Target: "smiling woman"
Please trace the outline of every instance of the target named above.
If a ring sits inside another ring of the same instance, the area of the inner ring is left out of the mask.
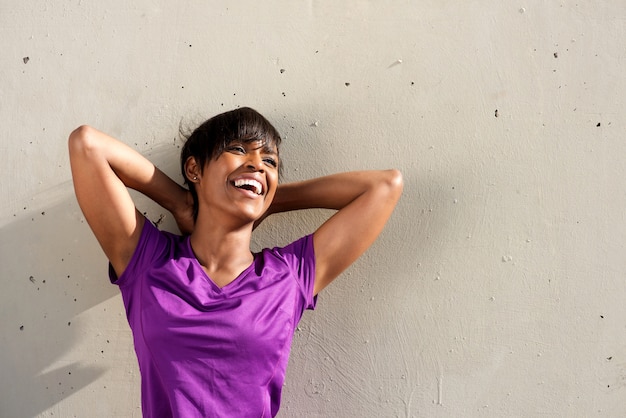
[[[192,160],[202,173],[208,161],[218,159],[226,150],[230,153],[245,155],[247,151],[263,151],[266,156],[268,163],[278,169],[278,150],[281,140],[279,133],[267,119],[251,108],[245,107],[217,115],[209,119],[196,128],[188,138],[181,152],[181,167],[185,183],[194,197],[194,219],[198,215],[198,202],[196,198],[196,187],[193,181],[198,178],[197,174],[187,172],[187,164]]]
[[[204,122],[189,136],[181,154],[181,168],[188,189],[181,187],[133,149],[97,130],[83,125],[71,133],[68,143],[76,196],[88,222],[110,262],[109,277],[121,290],[142,376],[142,410],[145,417],[275,416],[278,412],[293,332],[305,309],[315,309],[317,295],[372,244],[382,230],[402,192],[402,176],[397,170],[349,172],[278,185],[280,135],[268,121],[254,109],[244,108],[220,114]],[[316,231],[286,246],[251,253],[250,244],[253,227],[272,213],[311,208],[324,208],[338,210]],[[159,231],[134,206],[126,187],[140,191],[172,213],[183,235]]]

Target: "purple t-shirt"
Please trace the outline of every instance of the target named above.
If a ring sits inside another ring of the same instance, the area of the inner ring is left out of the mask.
[[[144,417],[268,417],[277,415],[294,330],[305,309],[314,309],[316,300],[313,296],[315,261],[312,235],[306,236],[282,248],[266,249],[254,255],[254,262],[227,286],[220,288],[207,276],[192,252],[189,238],[160,231],[146,219],[138,245],[126,270],[118,279],[113,270],[109,269],[111,281],[120,287],[132,333],[142,379],[142,409]]]

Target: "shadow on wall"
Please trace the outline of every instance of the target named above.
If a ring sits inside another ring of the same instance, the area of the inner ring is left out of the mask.
[[[113,396],[112,391],[131,398],[130,403],[138,401],[125,385],[139,386],[133,375],[136,365],[130,332],[121,299],[110,300],[119,296],[119,289],[108,281],[106,258],[83,216],[73,193],[72,183],[68,181],[32,199],[38,209],[27,207],[10,219],[2,218],[0,225],[0,341],[0,417],[32,417],[46,411],[100,379],[106,372],[114,372],[110,377],[115,380],[123,372],[123,384],[108,388],[109,397]],[[179,146],[176,142],[150,148],[145,155],[171,177],[177,179]],[[133,199],[146,216],[164,230],[177,231],[173,218],[156,204],[138,193],[131,191]],[[120,416],[110,398],[96,394],[92,399],[104,405],[91,405],[96,408],[103,408],[115,416]],[[92,388],[97,392],[107,388],[100,386]],[[84,392],[83,402],[92,395]]]
[[[2,281],[2,291],[0,295],[1,335],[0,368],[3,372],[0,384],[0,417],[14,416],[29,417],[41,413],[94,381],[106,371],[104,367],[85,365],[66,356],[76,348],[84,334],[75,323],[76,316],[116,295],[118,290],[107,282],[105,258],[86,224],[73,197],[68,197],[59,204],[20,218],[0,229],[0,277]],[[80,356],[93,358],[101,352],[85,353]],[[92,266],[88,271],[84,266]]]

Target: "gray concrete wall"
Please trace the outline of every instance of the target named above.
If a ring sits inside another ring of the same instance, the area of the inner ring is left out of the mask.
[[[178,177],[179,125],[190,126],[224,110],[247,104],[264,113],[283,134],[286,181],[346,170],[397,167],[405,174],[405,193],[386,230],[367,254],[320,296],[318,310],[306,314],[295,337],[280,416],[288,417],[381,417],[626,416],[626,258],[625,187],[626,2],[521,1],[235,1],[4,1],[0,2],[0,149],[3,157],[0,208],[0,417],[139,417],[139,374],[118,289],[107,283],[105,259],[81,215],[72,192],[65,138],[78,124],[90,124],[136,147],[172,176]],[[328,214],[318,211],[272,217],[256,232],[254,247],[281,244],[314,229]],[[136,203],[155,221],[164,214],[164,228],[175,229],[170,216],[139,196]]]

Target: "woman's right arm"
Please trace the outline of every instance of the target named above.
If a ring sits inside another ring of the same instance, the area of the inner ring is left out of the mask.
[[[123,143],[91,127],[81,126],[72,132],[68,140],[72,174],[76,197],[83,213],[94,234],[118,276],[125,270],[136,248],[145,219],[136,209],[128,191],[127,187],[140,191],[174,214],[178,221],[182,213],[188,210],[189,192],[176,183],[159,170],[143,156]]]

